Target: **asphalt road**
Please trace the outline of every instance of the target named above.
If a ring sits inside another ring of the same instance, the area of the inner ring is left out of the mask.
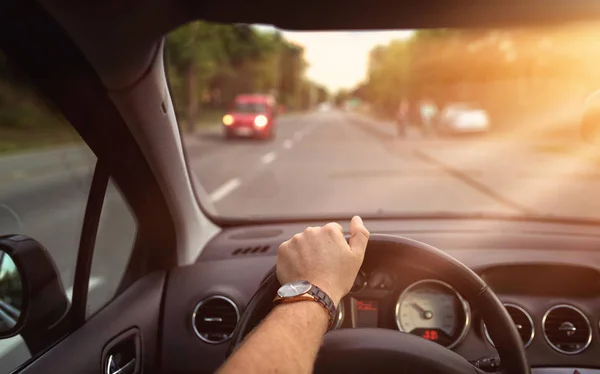
[[[590,149],[585,143],[565,139],[543,140],[529,134],[525,140],[517,134],[450,138],[425,138],[413,128],[406,139],[396,137],[393,124],[375,121],[353,113],[330,112],[293,115],[279,119],[277,138],[270,142],[242,139],[230,141],[223,139],[219,127],[187,138],[187,148],[190,165],[209,195],[218,213],[227,216],[284,216],[330,214],[416,214],[437,212],[565,215],[581,217],[600,217],[600,200],[594,198],[594,191],[600,191],[600,164],[597,150]]]
[[[462,138],[425,138],[413,129],[405,139],[396,137],[393,125],[350,113],[332,111],[320,113],[291,114],[279,118],[276,137],[270,141],[247,139],[225,140],[218,126],[184,137],[190,167],[206,191],[208,198],[219,214],[226,216],[285,216],[407,214],[428,214],[436,212],[570,215],[581,217],[600,217],[600,199],[595,198],[594,191],[600,191],[600,152],[574,140],[541,140],[535,137],[520,138],[518,134]],[[0,234],[18,232],[30,235],[45,245],[55,260],[67,292],[71,292],[80,230],[95,160],[87,148],[69,147],[62,149],[0,157]],[[126,264],[135,233],[135,225],[116,189],[111,187],[106,197],[90,284],[90,310],[95,310],[111,297]],[[20,338],[0,340],[0,374],[9,371],[29,356]]]

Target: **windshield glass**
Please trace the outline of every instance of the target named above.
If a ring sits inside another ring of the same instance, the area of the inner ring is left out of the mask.
[[[447,106],[446,109],[457,110],[467,110],[480,109],[480,106],[476,105],[478,104],[470,103],[459,103],[457,104],[452,104]]]
[[[263,113],[267,110],[266,109],[265,105],[261,103],[243,102],[240,102],[236,103],[232,111],[232,112],[237,113]]]
[[[598,150],[581,141],[579,123],[586,98],[600,88],[600,25],[587,23],[533,28],[460,30],[450,29],[426,30],[318,32],[292,32],[261,25],[231,25],[196,22],[174,31],[168,38],[166,53],[167,74],[188,157],[188,166],[208,198],[199,198],[200,203],[223,218],[319,217],[358,214],[368,217],[386,215],[488,214],[600,218],[600,160]],[[264,111],[261,104],[235,104],[238,95],[269,95],[273,100],[273,116],[235,117],[230,111],[257,113]],[[478,110],[472,115],[446,116],[447,108]]]

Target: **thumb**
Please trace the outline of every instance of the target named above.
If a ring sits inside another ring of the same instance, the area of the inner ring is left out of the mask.
[[[350,226],[350,234],[349,245],[351,250],[361,255],[364,255],[370,234],[364,225],[362,219],[358,216],[354,216],[351,221]]]

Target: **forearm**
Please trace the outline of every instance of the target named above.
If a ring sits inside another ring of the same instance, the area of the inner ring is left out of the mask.
[[[270,313],[254,332],[249,335],[239,348],[219,371],[220,374],[239,373],[311,373],[320,346],[328,325],[328,313],[318,302],[305,301],[279,305]]]

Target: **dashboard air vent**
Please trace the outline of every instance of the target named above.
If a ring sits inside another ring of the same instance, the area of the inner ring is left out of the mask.
[[[262,246],[252,246],[239,248],[235,249],[232,253],[233,256],[239,255],[258,254],[264,253],[268,251],[270,248],[270,246],[264,245]]]
[[[194,309],[192,317],[193,330],[198,337],[205,342],[213,344],[221,343],[229,339],[232,335],[240,316],[239,311],[235,303],[230,299],[226,297],[217,295],[209,297],[199,302]]]
[[[525,348],[529,346],[533,340],[534,336],[534,328],[533,321],[531,317],[528,312],[521,307],[515,304],[508,303],[504,303],[505,308],[511,317],[516,326],[522,341]],[[489,335],[487,330],[484,325],[485,336],[490,344],[494,347],[494,344],[491,339]]]
[[[590,344],[592,339],[592,331],[590,323],[587,317],[578,309],[569,305],[561,304],[563,305],[557,305],[549,309],[545,314],[542,320],[542,327],[544,334],[546,340],[550,346],[559,352],[565,354],[576,354],[581,352],[587,348]]]

